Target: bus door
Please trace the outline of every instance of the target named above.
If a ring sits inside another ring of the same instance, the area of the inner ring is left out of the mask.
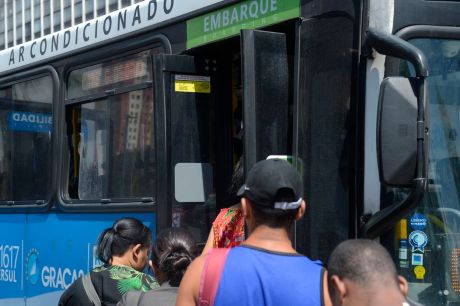
[[[243,105],[244,152],[246,173],[257,161],[265,159],[270,156],[286,156],[292,153],[292,120],[289,116],[289,77],[286,35],[282,33],[269,32],[252,30],[241,30],[241,49]]]
[[[288,115],[289,86],[288,79],[288,64],[286,48],[286,39],[284,34],[258,31],[242,31],[240,47],[241,75],[242,105],[233,105],[232,97],[232,73],[238,71],[227,68],[233,65],[234,55],[229,51],[219,56],[217,60],[210,58],[203,49],[195,52],[196,56],[182,55],[156,55],[154,59],[155,81],[157,108],[157,146],[162,149],[158,151],[158,197],[158,230],[172,226],[188,228],[200,242],[205,242],[218,208],[224,205],[222,200],[228,188],[233,165],[242,153],[245,155],[245,166],[248,170],[256,161],[264,159],[271,155],[288,155],[291,151],[289,145],[291,132]],[[234,132],[232,127],[238,120],[232,117],[238,107],[242,107],[243,119],[241,125],[244,149],[240,152],[232,142]],[[216,206],[216,193],[219,200]]]
[[[209,231],[209,225],[215,216],[215,137],[215,131],[214,115],[215,109],[213,95],[214,87],[211,74],[213,62],[209,60],[185,55],[156,55],[154,59],[156,100],[161,105],[157,105],[157,126],[158,155],[158,218],[157,222],[158,230],[170,227],[186,227],[200,243],[205,241]]]

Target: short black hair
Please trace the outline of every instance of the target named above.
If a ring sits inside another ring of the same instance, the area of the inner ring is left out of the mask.
[[[337,275],[340,279],[347,279],[364,286],[368,286],[378,281],[394,279],[396,286],[397,284],[398,275],[393,261],[387,250],[381,245],[374,241],[366,239],[358,239],[354,240],[348,240],[341,243],[335,248],[330,257],[328,264],[328,270],[329,282],[333,275]]]
[[[295,218],[299,208],[295,209],[286,210],[264,207],[257,203],[252,203],[249,199],[254,216],[256,226],[261,225],[265,225],[271,228],[285,228],[290,229],[295,220]],[[292,189],[284,188],[279,190],[276,196],[276,202],[292,202],[296,200]]]

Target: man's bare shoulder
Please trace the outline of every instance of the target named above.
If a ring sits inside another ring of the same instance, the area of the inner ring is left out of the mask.
[[[205,263],[207,254],[205,254],[196,258],[188,267],[186,272],[183,277],[180,285],[176,302],[176,306],[191,306],[198,305],[197,303],[199,295],[201,274]]]
[[[201,277],[201,273],[203,269],[208,254],[203,254],[203,255],[196,257],[192,262],[187,269],[186,273],[190,273],[192,276],[200,278]]]

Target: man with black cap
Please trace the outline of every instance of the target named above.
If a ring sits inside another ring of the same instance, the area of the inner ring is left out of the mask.
[[[239,191],[243,212],[250,235],[243,244],[226,252],[221,249],[214,249],[209,253],[196,259],[191,265],[182,279],[176,304],[180,306],[191,305],[239,305],[331,305],[327,289],[327,273],[321,265],[296,252],[290,239],[291,228],[295,221],[302,217],[307,206],[302,198],[302,184],[300,176],[296,170],[285,161],[269,159],[259,162],[250,170],[246,182]]]

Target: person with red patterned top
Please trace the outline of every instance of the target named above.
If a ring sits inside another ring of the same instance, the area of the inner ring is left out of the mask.
[[[233,201],[235,204],[227,208],[221,209],[221,210],[213,223],[207,242],[203,250],[202,254],[206,254],[211,248],[231,248],[239,245],[245,240],[244,223],[244,219],[237,193],[239,189],[244,183],[244,160],[242,156],[235,166],[229,191]]]

